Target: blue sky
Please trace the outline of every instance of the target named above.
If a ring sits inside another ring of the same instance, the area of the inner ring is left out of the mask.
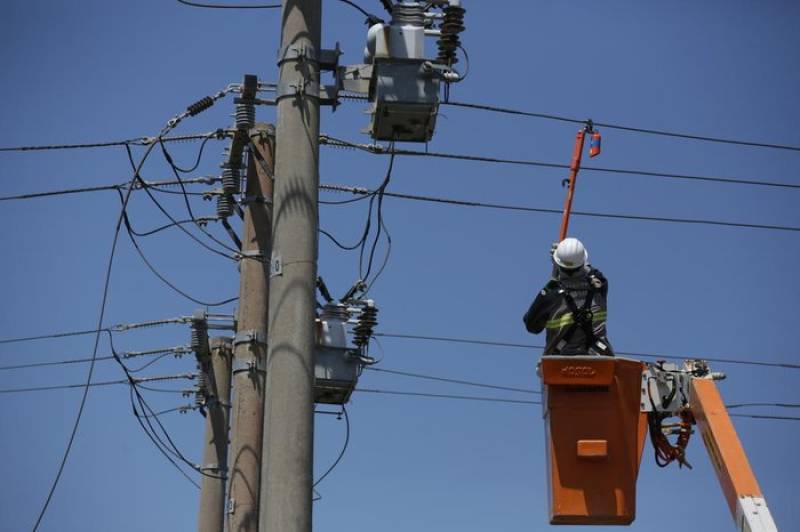
[[[644,127],[800,146],[799,6],[792,2],[584,2],[471,0],[462,41],[472,60],[468,80],[453,88],[453,99]],[[184,106],[251,73],[275,82],[279,12],[190,9],[168,0],[55,2],[11,0],[0,23],[1,146],[102,141],[153,135]],[[314,518],[315,531],[428,530],[469,532],[547,529],[543,422],[536,406],[355,394],[350,405],[351,441],[341,465],[320,485]],[[610,280],[609,335],[618,350],[691,357],[711,356],[797,363],[796,324],[798,233],[575,217],[570,230],[588,246],[591,260]],[[394,242],[390,263],[371,294],[381,309],[379,331],[540,343],[525,332],[520,317],[549,273],[547,252],[558,231],[559,216],[415,203],[387,198],[383,213]],[[103,276],[119,205],[113,192],[0,203],[1,279],[0,334],[3,338],[93,328],[97,320]],[[126,387],[93,387],[72,453],[42,530],[189,530],[195,527],[198,492],[153,449],[131,414]],[[578,210],[799,226],[798,191],[784,189],[583,172],[574,205]],[[0,415],[0,453],[6,457],[0,505],[0,529],[23,530],[31,528],[58,466],[80,399],[79,389],[6,395]],[[655,137],[607,129],[597,166],[797,183],[798,153]],[[389,191],[559,209],[565,171],[398,156]],[[732,530],[732,522],[700,439],[688,449],[694,470],[658,469],[646,449],[638,485],[638,517],[631,530]],[[575,125],[443,106],[430,150],[568,163]],[[384,338],[382,367],[520,387],[539,387],[534,368],[540,352]],[[0,154],[1,195],[123,182],[130,173],[125,151],[119,148]],[[800,518],[794,491],[799,467],[791,458],[800,440],[798,423],[736,418],[736,427],[779,526],[788,531]],[[177,285],[200,298],[225,299],[239,291],[236,266],[208,253],[178,231],[167,231],[141,241],[147,255]],[[123,236],[115,259],[106,323],[129,323],[191,314],[195,306],[154,279]],[[717,364],[729,379],[719,385],[727,402],[797,402],[797,371]],[[360,152],[321,147],[321,181],[374,188],[383,177],[388,159]],[[342,43],[344,63],[359,63],[366,33],[361,14],[337,1],[324,0],[323,44]],[[92,336],[0,346],[0,365],[80,358],[92,353]],[[0,372],[0,389],[82,382],[88,367],[75,365]],[[370,388],[530,399],[365,371],[360,384]],[[342,294],[356,279],[358,258],[320,240],[320,271],[334,293]],[[322,110],[322,132],[365,143],[363,103],[348,101],[335,111]],[[124,351],[188,343],[188,327],[172,326],[119,334],[114,341]],[[323,472],[342,449],[344,422],[320,415],[316,422],[315,472]],[[321,226],[350,243],[363,228],[365,204],[321,209]],[[186,455],[199,462],[203,418],[192,412],[163,418]],[[231,99],[180,126],[178,133],[204,132],[230,125]],[[129,210],[133,225],[144,230],[166,222],[143,195],[136,194]],[[155,363],[147,375],[177,374],[194,369],[191,357]],[[224,144],[211,141],[197,175],[217,174]],[[169,169],[156,152],[142,172],[146,179],[170,179]],[[176,407],[189,401],[175,394],[148,395],[155,409]],[[118,366],[99,361],[95,381],[123,378]],[[194,159],[197,143],[173,146],[179,165]],[[185,214],[178,197],[163,200],[176,217]],[[214,203],[194,200],[198,215],[213,215]],[[274,110],[262,106],[258,120],[274,122]],[[380,14],[379,1],[359,0],[365,8]],[[751,413],[792,414],[763,409]]]

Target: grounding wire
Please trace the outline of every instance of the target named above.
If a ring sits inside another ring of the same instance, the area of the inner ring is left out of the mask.
[[[800,232],[800,226],[792,226],[759,224],[718,220],[650,216],[614,213],[607,213],[587,211],[572,211],[572,215],[587,217],[682,224],[705,225],[793,232]],[[460,206],[512,211],[563,215],[562,210],[556,209],[519,206],[471,201],[440,197],[392,192],[384,192],[385,196],[406,200]],[[324,190],[346,192],[359,195],[360,199],[370,192],[362,187],[350,187],[338,185],[321,184],[320,188]]]
[[[350,422],[346,407],[342,404],[342,413],[343,413],[346,425],[346,431],[344,444],[339,454],[336,459],[328,469],[313,483],[312,488],[316,488],[338,465],[344,456],[349,444],[350,438]]]
[[[592,120],[593,126],[645,134],[717,143],[754,147],[796,151],[800,151],[800,147],[771,143],[766,143],[735,139],[698,135],[661,130],[628,126],[611,123],[599,122]],[[577,124],[584,124],[588,121],[558,115],[532,112],[498,106],[464,102],[444,101],[443,105],[481,110],[498,113],[546,119]]]

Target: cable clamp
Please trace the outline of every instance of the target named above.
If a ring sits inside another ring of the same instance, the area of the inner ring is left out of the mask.
[[[273,203],[272,199],[261,195],[248,195],[250,196],[245,196],[240,199],[239,204],[246,206],[252,203],[264,204],[268,205],[272,205]]]
[[[265,364],[254,358],[248,360],[234,359],[232,366],[232,374],[235,375],[244,372],[251,373],[255,372],[260,373],[266,373]]]
[[[246,259],[254,259],[263,261],[265,258],[265,256],[261,250],[245,250],[238,252],[237,257],[240,259],[248,258]]]
[[[245,330],[237,332],[234,338],[233,345],[237,346],[241,344],[248,344],[257,343],[266,346],[267,338],[267,334],[262,330],[257,330],[254,329],[250,330]]]
[[[225,466],[221,466],[218,464],[205,464],[197,468],[200,472],[217,472],[221,474],[220,476],[225,477],[227,476],[228,468]]]
[[[279,51],[277,64],[280,66],[285,62],[292,61],[318,61],[318,55],[316,50],[312,45],[305,43],[302,44],[290,44]]]

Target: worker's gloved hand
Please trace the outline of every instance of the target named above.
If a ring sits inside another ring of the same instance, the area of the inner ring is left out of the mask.
[[[549,253],[551,259],[552,259],[559,244],[559,242],[553,242],[551,245],[551,247]]]

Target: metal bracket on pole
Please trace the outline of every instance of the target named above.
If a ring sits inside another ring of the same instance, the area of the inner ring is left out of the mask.
[[[238,253],[238,259],[250,259],[263,261],[266,258],[261,250],[243,250]]]
[[[232,366],[232,374],[235,375],[239,373],[245,372],[252,373],[250,372],[266,373],[265,364],[258,359],[254,358],[249,360],[234,359]]]
[[[242,344],[248,344],[257,343],[266,346],[267,336],[265,332],[260,330],[243,330],[236,333],[233,343],[234,347]]]

